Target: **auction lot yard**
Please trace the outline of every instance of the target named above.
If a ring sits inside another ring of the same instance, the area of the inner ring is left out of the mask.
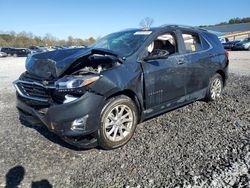
[[[237,52],[233,51],[230,55],[230,77],[222,98],[216,103],[197,102],[147,121],[138,125],[132,140],[125,146],[116,150],[106,151],[100,149],[78,150],[67,145],[43,127],[28,127],[20,124],[15,106],[15,91],[11,83],[24,71],[25,58],[15,58],[9,57],[0,59],[0,179],[0,187],[14,187],[20,183],[21,187],[132,187],[186,187],[190,186],[217,187],[250,187],[250,51]]]

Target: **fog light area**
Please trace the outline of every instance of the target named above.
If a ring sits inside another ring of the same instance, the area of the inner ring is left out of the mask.
[[[85,115],[84,117],[74,120],[72,124],[71,130],[84,131],[86,127],[86,123],[87,119],[89,116],[90,115]]]

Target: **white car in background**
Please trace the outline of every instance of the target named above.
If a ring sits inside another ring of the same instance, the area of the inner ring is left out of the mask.
[[[0,51],[0,57],[7,57],[9,55],[7,53],[3,52]]]

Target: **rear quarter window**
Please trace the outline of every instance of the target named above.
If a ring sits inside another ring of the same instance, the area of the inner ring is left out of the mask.
[[[203,34],[202,32],[202,36],[211,44],[213,48],[218,49],[220,51],[225,51],[224,48],[219,39],[216,35],[213,34],[208,32],[204,32]]]
[[[204,38],[201,34],[200,37],[202,45],[203,50],[208,50],[210,48],[210,44],[205,40],[207,39],[204,39]]]

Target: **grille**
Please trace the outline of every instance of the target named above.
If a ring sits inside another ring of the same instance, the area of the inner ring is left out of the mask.
[[[19,80],[18,80],[14,82],[14,85],[16,89],[18,94],[22,97],[33,101],[36,101],[48,103],[50,98],[49,91],[50,90],[41,84],[37,82],[30,82]]]
[[[34,101],[44,102],[47,103],[50,101],[51,97],[51,93],[54,88],[53,87],[54,82],[53,80],[45,81],[51,86],[46,86],[41,83],[46,80],[44,80],[44,79],[35,75],[25,72],[20,76],[19,80],[15,81],[14,84],[15,88],[16,88],[19,95],[24,98]]]
[[[23,83],[21,82],[17,84],[18,88],[20,89],[23,94],[27,96],[40,98],[47,99],[49,98],[49,94],[47,89],[41,86],[35,84]]]

